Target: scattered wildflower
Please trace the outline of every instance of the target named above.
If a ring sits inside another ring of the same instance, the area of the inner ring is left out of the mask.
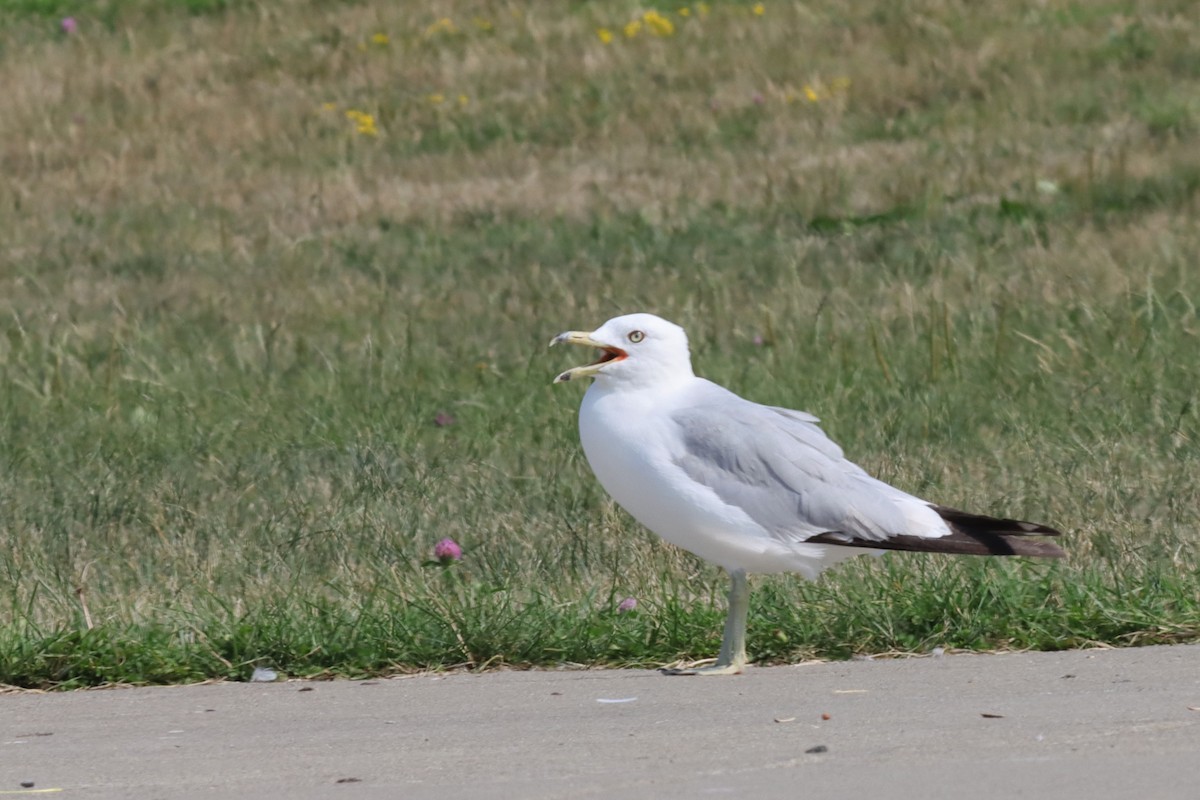
[[[457,98],[459,106],[465,108],[469,103],[469,99],[467,95],[463,94],[459,94]]]
[[[754,336],[753,343],[756,347],[760,347],[764,346],[765,342],[764,337],[760,334]]]
[[[440,410],[434,418],[434,424],[438,427],[446,427],[455,424],[456,420],[453,416],[446,412]]]
[[[685,18],[689,17],[691,14],[691,9],[685,6],[678,9],[678,15]]]
[[[710,9],[708,4],[703,2],[696,5],[696,9],[698,14],[702,19],[708,16]]]
[[[451,538],[444,538],[435,544],[433,552],[435,558],[445,564],[462,559],[463,553],[461,546]]]
[[[614,38],[611,30],[606,28],[599,28],[596,32],[597,38],[604,44],[610,44]]]
[[[449,34],[457,33],[458,29],[452,19],[444,17],[439,19],[427,28],[425,32],[425,36],[432,36],[440,33]]]
[[[633,20],[625,25],[623,29],[624,35],[628,38],[635,38],[641,30],[642,26],[642,20]]]
[[[764,4],[760,2],[755,4],[752,8],[753,14],[757,16],[763,16],[765,13],[765,8]]]
[[[69,16],[61,19],[60,26],[61,30],[64,34],[69,35],[76,33],[78,27],[76,19]]]
[[[377,136],[378,134],[375,117],[370,114],[353,109],[345,111],[345,116],[355,124],[357,133],[369,136]]]
[[[827,85],[818,80],[811,84],[805,84],[802,88],[803,94],[808,101],[814,103],[827,100],[847,92],[851,84],[850,78],[844,76],[836,78]]]
[[[390,43],[390,37],[385,33],[379,32],[371,36],[371,42],[377,45],[384,46]]]
[[[489,32],[493,30],[494,26],[492,22],[482,17],[473,17],[473,23],[477,29],[485,32]]]
[[[324,102],[321,107],[323,111],[330,112],[337,110],[337,105],[332,102]]]
[[[428,96],[428,100],[431,104],[436,105],[442,105],[445,101],[445,96],[441,93],[433,93]]]
[[[755,93],[752,97],[752,102],[756,105],[763,105],[764,101],[763,95],[759,93]]]
[[[675,29],[673,23],[654,9],[643,13],[642,19],[649,30],[656,36],[664,37],[673,35]]]
[[[617,613],[628,613],[634,611],[637,607],[637,600],[632,597],[627,597],[620,602],[617,607]]]

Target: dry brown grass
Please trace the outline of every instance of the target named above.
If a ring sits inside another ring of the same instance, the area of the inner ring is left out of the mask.
[[[271,253],[323,246],[332,237],[376,238],[378,220],[451,222],[466,215],[576,218],[633,212],[664,225],[718,203],[750,213],[851,217],[907,206],[929,212],[993,208],[1001,198],[1036,199],[1039,180],[1086,195],[1095,186],[1164,180],[1198,168],[1195,103],[1197,24],[1172,3],[1144,4],[1135,17],[1059,3],[919,3],[906,5],[772,4],[763,18],[727,4],[681,19],[672,37],[624,39],[619,28],[635,11],[491,2],[447,3],[424,15],[405,7],[277,2],[226,15],[192,18],[131,16],[110,32],[84,19],[78,37],[51,36],[46,21],[22,21],[7,32],[0,81],[6,88],[0,120],[0,225],[0,296],[10,310],[91,308],[105,317],[131,279],[82,266],[169,251],[231,265],[172,277],[154,287],[152,301],[181,304],[214,297],[232,312],[247,295],[258,305],[270,287],[231,289],[229,280]],[[1167,212],[1096,233],[1035,244],[1024,262],[1070,271],[1115,293],[1130,291],[1129,261],[1160,236],[1188,247],[1195,226]],[[934,295],[952,299],[980,289],[974,265],[963,263]],[[357,135],[342,112],[360,108],[378,118],[378,137]],[[28,265],[48,261],[71,266],[71,277],[30,273]],[[1018,277],[995,276],[981,289],[1009,295]],[[1125,42],[1131,30],[1153,44],[1150,55]],[[616,41],[606,46],[594,34],[600,25],[616,30]],[[458,33],[431,30],[439,18],[453,19]],[[797,257],[828,242],[800,239]],[[818,103],[806,99],[805,86],[823,92]],[[380,31],[391,39],[386,46],[370,41]]]
[[[1194,130],[1197,110],[1171,60],[1200,50],[1198,24],[1174,3],[1142,4],[1136,19],[1062,3],[918,3],[905,5],[773,4],[762,18],[741,7],[718,4],[706,18],[676,19],[676,35],[625,40],[618,27],[634,14],[595,7],[487,2],[440,4],[436,13],[455,21],[459,33],[428,32],[439,16],[405,7],[283,2],[218,17],[132,19],[111,33],[88,25],[68,41],[26,21],[7,37],[0,79],[6,88],[0,133],[7,260],[18,261],[54,231],[61,238],[73,215],[101,215],[114,208],[171,211],[197,220],[191,246],[203,252],[270,235],[294,242],[333,230],[369,226],[379,217],[447,219],[463,213],[573,215],[632,210],[669,218],[685,205],[723,203],[751,208],[785,201],[803,213],[862,214],[905,203],[986,201],[1031,190],[1038,179],[1066,183],[1159,176],[1197,161],[1191,136],[1138,119],[1138,95],[1179,99],[1179,126]],[[1134,25],[1161,50],[1140,62],[1112,43]],[[380,137],[355,137],[341,111],[361,108],[379,119]],[[827,87],[848,79],[848,90],[813,104],[803,87]],[[617,30],[617,41],[604,46],[593,33],[602,24]],[[491,141],[472,141],[471,127],[493,129]],[[391,37],[387,46],[370,42],[379,31]],[[1061,110],[1072,103],[1087,106],[1073,116]]]

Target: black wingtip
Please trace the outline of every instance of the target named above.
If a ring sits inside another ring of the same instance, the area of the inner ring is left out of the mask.
[[[901,535],[879,540],[853,538],[840,533],[824,533],[808,538],[806,542],[868,549],[951,554],[949,555],[1021,556],[1045,558],[1065,558],[1066,552],[1053,542],[1028,539],[1006,534],[968,533],[953,531],[950,535],[934,538]]]
[[[947,507],[930,504],[928,505],[953,527],[958,527],[967,530],[977,530],[1016,535],[1062,536],[1061,531],[1045,525],[1025,521],[974,514]]]
[[[809,542],[872,549],[964,555],[1002,556],[1021,556],[1045,558],[1063,558],[1067,554],[1057,543],[1034,537],[1058,537],[1063,534],[1054,528],[1030,522],[977,515],[949,508],[930,505],[948,524],[951,529],[950,535],[934,538],[905,535],[893,536],[882,540],[862,539],[838,532],[823,533],[805,540]]]

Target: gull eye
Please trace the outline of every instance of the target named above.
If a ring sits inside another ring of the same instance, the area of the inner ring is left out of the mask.
[[[634,330],[629,333],[627,338],[633,343],[640,343],[645,337],[645,333],[639,330]]]

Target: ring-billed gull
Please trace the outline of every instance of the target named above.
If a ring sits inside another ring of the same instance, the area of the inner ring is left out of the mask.
[[[554,383],[592,377],[579,412],[580,437],[586,457],[599,482],[618,504],[658,536],[724,568],[732,579],[721,651],[714,665],[701,670],[673,671],[684,674],[736,674],[746,665],[745,635],[749,596],[748,574],[793,571],[811,579],[832,564],[866,551],[897,550],[978,555],[1064,556],[1057,544],[1030,536],[1059,536],[1059,531],[1039,524],[977,515],[933,504],[877,480],[844,457],[842,449],[822,432],[816,417],[803,412],[756,404],[694,374],[685,330],[652,314],[639,313],[616,317],[592,332],[567,331],[551,341],[598,348],[599,360],[558,374]]]

